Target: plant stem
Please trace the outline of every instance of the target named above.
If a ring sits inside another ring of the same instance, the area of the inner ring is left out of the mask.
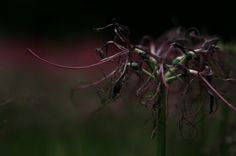
[[[223,107],[222,110],[222,117],[220,122],[219,131],[219,136],[221,137],[220,148],[220,154],[226,156],[230,155],[229,154],[228,148],[225,142],[225,139],[227,131],[227,127],[228,121],[230,116],[228,108]]]
[[[160,102],[159,105],[158,111],[157,128],[157,156],[165,156],[166,154],[166,112],[167,96],[167,92],[165,88],[164,84],[162,84],[160,90],[161,88],[161,93],[162,97]]]

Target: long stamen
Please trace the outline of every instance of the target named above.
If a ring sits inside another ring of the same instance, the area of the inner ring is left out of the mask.
[[[112,72],[107,75],[106,74],[103,78],[96,81],[90,84],[84,85],[79,86],[79,88],[83,89],[86,88],[92,87],[101,83],[107,79],[108,78],[112,76],[117,72],[118,68],[116,68],[116,69],[112,71]]]
[[[110,61],[116,57],[121,56],[128,53],[128,50],[124,50],[113,55],[108,58],[106,58],[96,63],[90,65],[84,66],[70,66],[62,65],[55,63],[52,62],[41,57],[34,52],[30,49],[28,48],[27,50],[34,56],[38,59],[46,63],[59,68],[68,69],[85,69],[95,67]]]
[[[114,26],[114,24],[109,24],[103,27],[98,28],[94,28],[94,30],[99,32],[100,31],[110,27]]]
[[[212,85],[200,74],[202,73],[199,73],[199,76],[201,79],[210,90],[211,91],[218,97],[226,104],[235,111],[236,111],[236,107],[234,106],[225,99]]]

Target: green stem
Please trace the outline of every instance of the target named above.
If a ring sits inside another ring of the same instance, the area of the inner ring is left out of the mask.
[[[165,156],[166,154],[166,112],[167,96],[167,92],[163,83],[161,86],[161,92],[162,96],[161,100],[159,104],[158,112],[157,127],[157,156]]]

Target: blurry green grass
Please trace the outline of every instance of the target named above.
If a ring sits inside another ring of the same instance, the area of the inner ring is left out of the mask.
[[[113,121],[105,119],[100,119],[100,121],[96,120],[85,124],[83,124],[76,128],[62,126],[63,129],[51,129],[51,130],[43,128],[29,128],[18,130],[9,130],[0,140],[0,147],[1,155],[8,156],[16,155],[29,156],[80,156],[107,155],[105,156],[113,155],[117,156],[140,155],[152,155],[155,151],[155,143],[149,139],[148,135],[148,131],[144,129],[142,122],[138,126],[137,122],[131,124],[126,121],[122,120],[118,121]]]
[[[150,139],[151,123],[145,124],[143,115],[147,114],[141,111],[141,115],[134,111],[140,112],[140,109],[135,109],[121,117],[116,117],[111,113],[108,112],[99,114],[94,116],[85,122],[78,124],[67,124],[54,128],[35,126],[19,128],[9,128],[3,133],[1,133],[0,144],[0,153],[4,156],[12,156],[16,155],[21,156],[98,156],[151,156],[155,155],[156,146],[155,141]],[[199,134],[194,138],[190,139],[186,139],[180,136],[180,132],[175,123],[168,121],[167,152],[169,156],[183,156],[188,155],[195,156],[204,155],[204,146],[213,145],[219,140],[218,132],[219,120],[212,118],[208,119],[205,129],[205,136],[202,136],[200,129]]]

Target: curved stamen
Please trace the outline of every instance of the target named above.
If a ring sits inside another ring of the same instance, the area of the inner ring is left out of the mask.
[[[34,56],[38,59],[46,63],[59,68],[68,69],[85,69],[95,67],[107,62],[111,61],[111,59],[114,59],[116,57],[121,56],[128,53],[129,52],[128,50],[124,50],[113,55],[98,62],[90,65],[84,66],[70,66],[62,65],[55,63],[52,62],[41,57],[34,52],[30,49],[28,48],[27,50]]]
[[[96,81],[90,84],[84,85],[79,86],[79,88],[83,89],[86,88],[92,87],[101,83],[107,79],[108,78],[112,76],[117,72],[118,68],[116,68],[116,69],[112,71],[112,72],[107,75],[106,74],[103,78]]]
[[[201,73],[199,73],[199,76],[201,79],[210,90],[212,92],[226,104],[228,105],[226,106],[228,106],[235,111],[236,111],[236,107],[234,106],[225,99],[212,85],[203,77]]]
[[[123,46],[113,41],[107,41],[105,45],[111,44],[115,45],[118,49],[122,50],[126,50],[127,49]]]

